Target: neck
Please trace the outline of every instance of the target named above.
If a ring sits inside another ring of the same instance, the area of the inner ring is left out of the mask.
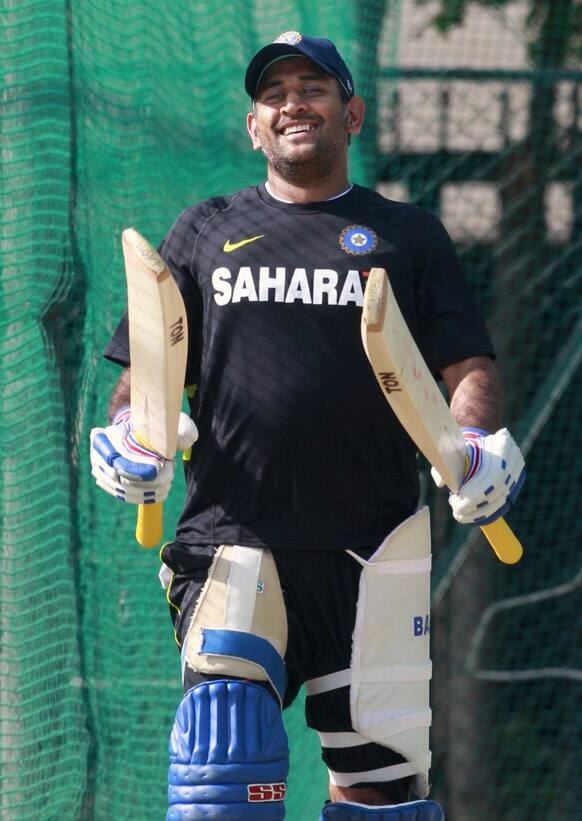
[[[332,177],[321,180],[299,180],[285,179],[269,165],[267,177],[270,189],[273,195],[287,201],[301,204],[302,203],[319,202],[330,199],[343,193],[349,188],[347,169],[343,169]]]

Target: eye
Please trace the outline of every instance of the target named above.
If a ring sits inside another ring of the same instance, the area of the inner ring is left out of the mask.
[[[269,103],[279,102],[283,97],[283,91],[274,91],[267,94],[264,98],[264,102]]]

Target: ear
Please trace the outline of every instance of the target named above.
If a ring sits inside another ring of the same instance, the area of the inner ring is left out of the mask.
[[[261,145],[260,140],[258,136],[258,131],[255,117],[254,113],[250,112],[247,115],[247,130],[250,136],[252,144],[254,150],[261,150]]]
[[[359,134],[363,125],[365,113],[365,104],[363,98],[359,96],[354,96],[346,103],[346,107],[348,114],[347,122],[348,126],[348,133],[353,134]]]

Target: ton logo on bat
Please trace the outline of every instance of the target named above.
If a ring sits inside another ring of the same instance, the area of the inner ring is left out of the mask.
[[[390,394],[396,391],[401,391],[400,384],[396,375],[394,372],[380,372],[379,374],[382,386],[386,393]]]
[[[171,345],[173,346],[183,340],[184,336],[184,321],[181,315],[170,327],[170,333]]]

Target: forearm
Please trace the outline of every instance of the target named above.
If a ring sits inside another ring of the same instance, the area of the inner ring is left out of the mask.
[[[120,408],[130,405],[130,386],[131,380],[130,376],[131,372],[129,367],[123,371],[114,387],[111,397],[108,410],[109,420],[112,421],[115,415]]]
[[[443,369],[443,376],[449,390],[451,412],[460,426],[480,427],[489,432],[495,432],[502,426],[503,410],[503,390],[498,372],[494,362],[487,357],[474,357]]]

